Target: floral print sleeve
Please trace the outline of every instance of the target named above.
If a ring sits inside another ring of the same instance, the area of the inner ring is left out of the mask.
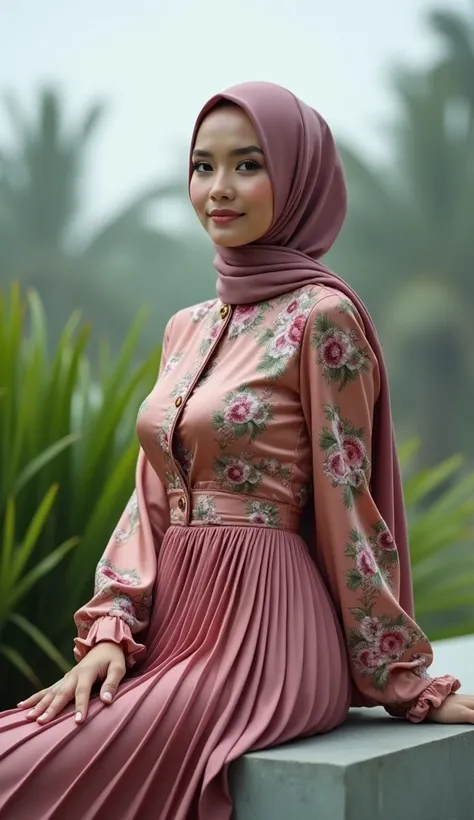
[[[75,641],[74,655],[77,661],[81,660],[94,645],[101,641],[112,641],[121,645],[126,655],[127,665],[131,667],[145,652],[144,645],[135,641],[133,635],[141,633],[147,628],[152,600],[152,591],[156,576],[157,550],[170,523],[169,505],[165,488],[150,464],[141,448],[137,462],[135,489],[109,541],[96,569],[94,594],[92,599],[75,614],[74,618],[79,634]],[[166,364],[166,334],[160,372]]]
[[[433,656],[430,644],[420,628],[401,608],[398,602],[399,574],[397,547],[371,496],[370,487],[373,408],[378,395],[378,363],[365,338],[362,321],[350,302],[330,293],[322,298],[314,308],[306,327],[301,360],[301,397],[306,420],[311,433],[313,454],[313,476],[317,558],[326,575],[332,596],[341,619],[356,692],[357,705],[383,705],[390,713],[417,722],[425,718],[431,705],[440,705],[447,695],[459,688],[459,681],[449,676],[432,679],[427,671]]]

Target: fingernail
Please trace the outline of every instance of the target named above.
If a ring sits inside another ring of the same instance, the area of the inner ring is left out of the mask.
[[[21,701],[17,703],[17,707],[22,707],[24,705],[24,701]]]
[[[27,717],[32,717],[36,714],[35,713],[34,709],[30,710],[27,714]]]
[[[104,700],[110,702],[112,699],[112,695],[110,692],[106,692],[102,695],[103,699]]]
[[[75,716],[75,720],[77,724],[78,723],[82,721],[82,714],[81,712],[77,712]]]
[[[43,721],[47,719],[48,715],[48,713],[46,712],[39,716],[37,720],[39,721]]]

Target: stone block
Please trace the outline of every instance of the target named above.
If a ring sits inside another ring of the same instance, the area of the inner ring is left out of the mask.
[[[443,726],[436,724],[412,724],[390,717],[382,708],[352,710],[345,725],[329,734],[290,743],[274,749],[248,754],[231,766],[230,779],[235,805],[235,820],[474,820],[474,726]],[[435,663],[432,668],[433,674],[454,674],[462,680],[462,692],[474,694],[474,636],[435,643]]]

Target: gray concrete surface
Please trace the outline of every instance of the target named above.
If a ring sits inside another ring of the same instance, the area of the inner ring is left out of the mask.
[[[389,717],[383,709],[352,710],[346,724],[331,734],[288,744],[279,748],[247,755],[231,767],[231,788],[235,803],[235,820],[474,820],[474,726],[443,726],[435,724],[412,725]],[[454,674],[462,680],[462,692],[474,694],[474,636],[436,643],[433,674]]]

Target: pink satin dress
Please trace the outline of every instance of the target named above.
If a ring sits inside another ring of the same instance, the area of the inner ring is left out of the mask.
[[[230,820],[233,811],[227,778],[229,763],[246,752],[334,729],[344,721],[351,701],[385,706],[388,711],[419,721],[427,713],[427,693],[440,701],[459,684],[450,676],[432,680],[426,670],[433,656],[425,635],[399,607],[398,549],[370,494],[372,419],[378,391],[378,366],[354,306],[330,288],[309,286],[270,301],[234,308],[215,300],[180,312],[167,325],[159,381],[140,409],[137,427],[141,445],[134,492],[97,566],[94,598],[77,613],[76,655],[79,660],[101,639],[121,642],[130,668],[111,707],[94,698],[85,725],[75,726],[71,707],[46,726],[26,722],[23,711],[12,710],[0,715],[0,820]],[[302,510],[313,509],[316,535],[312,556],[300,533]]]

